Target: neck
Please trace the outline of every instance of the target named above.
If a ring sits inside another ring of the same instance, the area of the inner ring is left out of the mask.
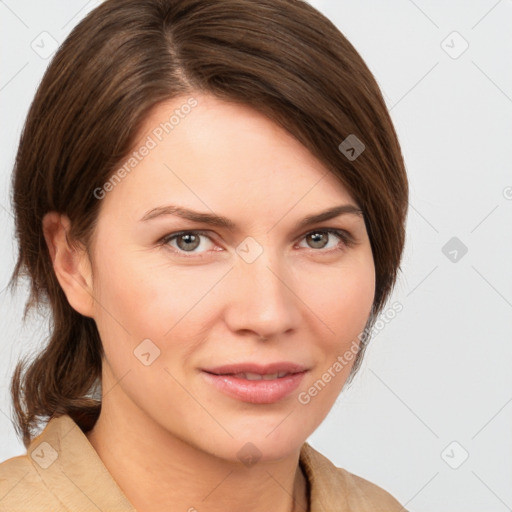
[[[248,467],[238,461],[226,460],[201,450],[168,432],[132,404],[132,408],[122,407],[110,409],[120,401],[109,399],[103,401],[101,412],[95,426],[85,434],[102,461],[127,498],[138,512],[167,512],[171,509],[192,512],[206,509],[210,512],[233,510],[240,512],[307,512],[309,508],[307,480],[299,465],[300,449],[286,458],[278,461],[260,462]]]

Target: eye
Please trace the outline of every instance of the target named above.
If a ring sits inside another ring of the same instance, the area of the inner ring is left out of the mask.
[[[211,238],[204,232],[200,231],[184,231],[182,232],[174,233],[166,236],[161,239],[161,243],[165,245],[169,245],[177,252],[189,252],[187,253],[200,252],[204,251],[195,251],[201,244],[201,237],[205,238],[212,242]],[[176,245],[172,244],[176,241]]]
[[[329,239],[329,235],[335,235],[340,240],[341,240],[344,246],[349,247],[353,246],[355,242],[349,233],[343,230],[327,228],[325,229],[318,229],[305,234],[302,238],[310,244],[309,248],[318,249],[325,249],[327,246],[327,250],[322,252],[330,252],[333,250],[339,249],[339,243],[335,243],[332,247],[328,247]]]
[[[339,240],[342,241],[343,246],[348,247],[355,245],[355,241],[349,233],[343,230],[326,228],[312,231],[305,234],[301,238],[310,244],[310,249],[320,249],[313,252],[328,253],[340,249]],[[191,230],[174,233],[167,235],[160,239],[159,244],[170,247],[173,252],[180,254],[188,253],[198,255],[195,257],[202,257],[203,253],[208,252],[208,247],[202,251],[196,251],[197,248],[201,246],[201,239],[204,238],[213,246],[215,245],[210,236],[204,231]],[[328,246],[329,242],[329,235],[334,235],[338,238],[338,242],[334,241],[334,245]]]

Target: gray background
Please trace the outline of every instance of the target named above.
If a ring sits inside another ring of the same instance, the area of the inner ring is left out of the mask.
[[[512,174],[511,170],[512,124],[512,0],[426,1],[312,0],[313,4],[336,24],[365,59],[382,89],[401,142],[410,181],[410,203],[407,240],[401,275],[389,304],[399,300],[404,309],[384,325],[370,345],[363,365],[353,384],[343,392],[323,425],[308,440],[337,465],[374,482],[391,492],[409,511],[496,512],[512,510]],[[12,370],[19,356],[40,348],[46,334],[46,318],[34,316],[24,325],[21,318],[27,290],[23,286],[13,298],[4,288],[14,265],[13,221],[9,201],[10,172],[25,115],[56,43],[61,43],[76,23],[99,1],[0,1],[1,105],[0,141],[2,154],[0,177],[0,316],[2,335],[0,346],[0,461],[26,452],[13,431],[8,387]]]

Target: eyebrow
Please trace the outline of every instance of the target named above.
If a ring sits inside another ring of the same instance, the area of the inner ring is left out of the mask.
[[[233,221],[226,217],[208,213],[195,211],[184,207],[173,205],[158,207],[146,212],[140,221],[145,222],[163,215],[174,215],[192,221],[206,224],[217,227],[226,228],[230,230],[234,230],[238,227]],[[307,226],[325,221],[342,215],[351,214],[363,217],[363,211],[354,205],[350,204],[344,204],[338,206],[332,207],[322,212],[307,216],[298,222],[298,228],[303,228]]]

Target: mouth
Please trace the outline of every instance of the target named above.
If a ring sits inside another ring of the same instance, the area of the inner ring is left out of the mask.
[[[278,378],[282,378],[290,374],[300,373],[307,370],[306,366],[298,363],[284,361],[264,364],[249,362],[244,362],[208,368],[202,370],[215,375],[227,375],[236,376],[250,380],[272,380]]]
[[[263,380],[271,380],[280,379],[289,375],[292,375],[292,373],[284,371],[285,372],[280,372],[274,373],[264,374],[245,372],[234,373],[216,374],[212,373],[212,375],[221,375],[230,376],[238,378],[252,381]]]
[[[226,395],[241,401],[256,404],[268,404],[278,402],[292,393],[300,384],[308,369],[302,365],[285,362],[262,365],[251,363],[244,363],[201,370],[207,382]]]

